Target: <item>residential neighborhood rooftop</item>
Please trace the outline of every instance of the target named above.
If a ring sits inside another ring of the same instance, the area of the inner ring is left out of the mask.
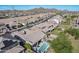
[[[6,28],[4,29],[6,29],[5,33],[1,27],[1,29],[2,33],[3,31],[4,33],[5,34],[0,37],[1,38],[0,43],[0,50],[3,50],[1,51],[0,52],[4,51],[2,52],[8,53],[13,52],[11,53],[23,52],[24,50],[24,46],[20,44],[23,44],[28,43],[32,46],[34,46],[31,48],[35,47],[36,45],[36,49],[37,48],[36,52],[46,52],[49,47],[49,43],[48,45],[47,40],[48,40],[46,32],[51,31],[56,27],[59,25],[60,21],[62,21],[62,17],[58,15],[54,17],[51,13],[42,13],[44,14],[40,14],[28,16],[17,17],[13,18],[1,19],[0,23],[1,22],[5,24],[4,28],[5,26]],[[41,46],[39,47],[37,47],[37,46]]]

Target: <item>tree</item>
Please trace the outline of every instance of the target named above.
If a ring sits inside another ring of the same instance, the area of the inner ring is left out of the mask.
[[[67,53],[72,52],[72,47],[71,43],[68,39],[68,38],[64,33],[60,33],[60,34],[57,38],[52,41],[50,41],[51,45],[51,47],[56,51],[54,52],[63,53]]]

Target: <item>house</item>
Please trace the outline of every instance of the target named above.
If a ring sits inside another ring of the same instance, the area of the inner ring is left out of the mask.
[[[21,41],[30,43],[32,46],[38,42],[38,41],[43,40],[43,39],[45,36],[45,35],[42,31],[35,29],[26,29],[22,30],[23,31],[13,33],[14,36]],[[25,32],[26,30],[26,34]]]
[[[24,43],[25,43],[25,42],[30,44],[32,47],[34,51],[35,49],[35,52],[42,53],[47,52],[48,48],[49,48],[49,44],[46,42],[47,38],[46,34],[45,34],[37,28],[35,29],[36,28],[32,28],[30,29],[24,29],[24,32],[23,30],[19,32],[17,32],[13,34],[15,37],[17,39]],[[26,32],[25,33],[25,31],[26,31]]]

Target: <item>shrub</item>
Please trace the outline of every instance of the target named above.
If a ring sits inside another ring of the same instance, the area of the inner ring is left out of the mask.
[[[30,44],[28,43],[26,43],[23,45],[25,49],[31,49],[32,48]]]

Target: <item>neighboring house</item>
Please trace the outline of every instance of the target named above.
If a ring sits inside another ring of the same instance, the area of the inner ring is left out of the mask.
[[[21,47],[17,41],[14,42],[10,40],[9,41],[7,40],[0,43],[0,54],[1,52],[6,53],[17,53],[24,52],[24,48],[22,46]]]
[[[63,17],[59,15],[57,15],[53,17],[53,19],[57,19],[59,22],[63,21]]]
[[[22,46],[18,45],[10,49],[5,51],[5,53],[20,53],[24,52],[24,48]]]
[[[31,27],[33,28],[37,28],[44,32],[44,33],[48,32],[52,30],[59,25],[62,20],[62,16],[61,18],[57,18],[60,16],[57,16],[53,17],[47,21],[39,24],[35,26]]]
[[[73,21],[72,27],[77,28],[79,28],[79,17],[78,18],[74,18],[76,19]]]
[[[23,51],[25,49],[21,46],[20,46],[19,42],[12,36],[10,35],[12,34],[5,34],[5,35],[0,37],[0,53],[18,53]]]

